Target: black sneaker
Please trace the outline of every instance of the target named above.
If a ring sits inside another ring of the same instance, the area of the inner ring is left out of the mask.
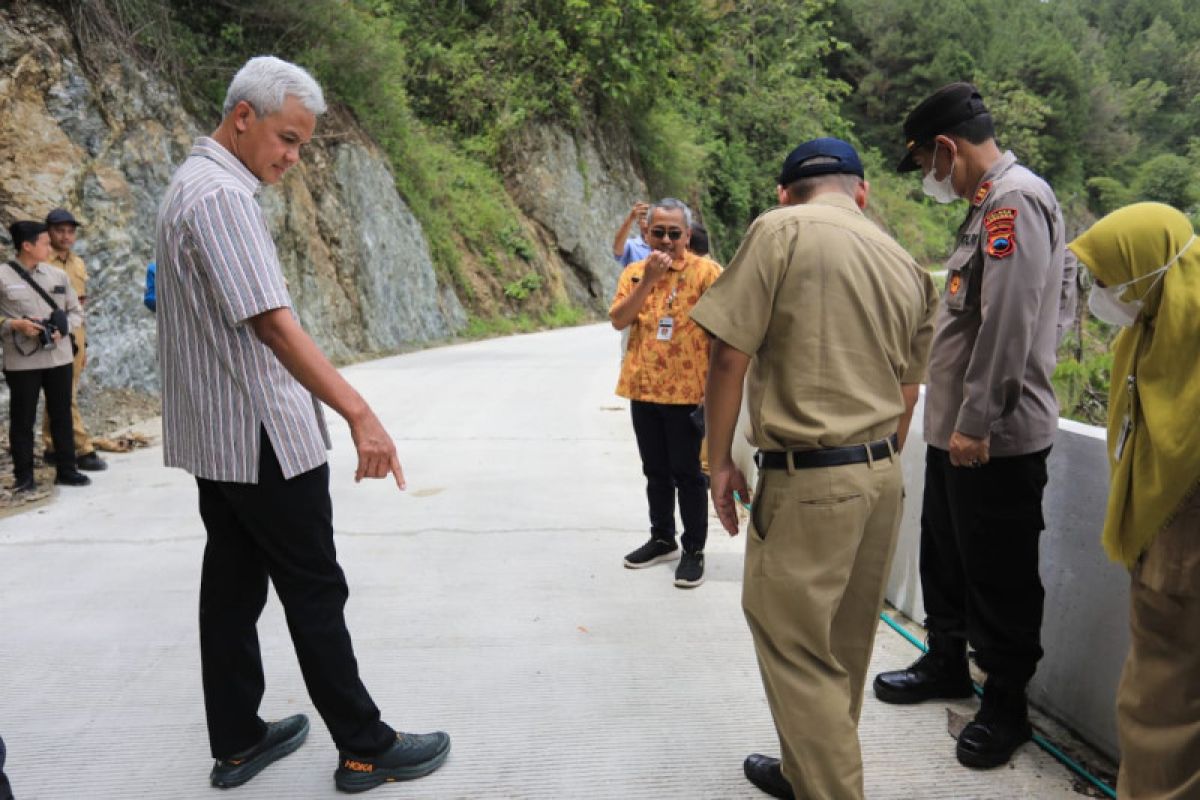
[[[704,582],[704,553],[700,552],[684,552],[676,570],[674,583],[676,587],[685,588],[695,588]]]
[[[85,486],[91,484],[91,479],[76,470],[69,471],[59,471],[55,479],[56,485],[79,486]]]
[[[78,470],[87,471],[103,471],[107,469],[107,463],[102,459],[98,455],[94,450],[90,453],[77,457],[76,464]]]
[[[218,788],[232,788],[246,783],[273,762],[293,752],[303,744],[309,730],[309,719],[301,713],[267,725],[267,733],[258,744],[226,759],[218,759],[214,764],[210,777],[211,786]]]
[[[25,493],[30,493],[36,491],[38,485],[32,476],[26,478],[16,479],[12,488],[12,493],[15,495]]]
[[[339,752],[339,764],[335,774],[335,786],[341,791],[351,793],[367,791],[384,783],[416,779],[432,773],[444,763],[450,750],[450,737],[444,731],[428,734],[397,733],[396,740],[388,750],[376,756],[359,756],[344,752]]]
[[[651,538],[648,542],[625,556],[624,561],[625,567],[635,569],[648,567],[661,562],[674,560],[679,558],[679,549],[675,542]]]

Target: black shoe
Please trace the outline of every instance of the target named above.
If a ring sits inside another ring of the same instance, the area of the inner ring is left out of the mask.
[[[33,492],[37,490],[37,484],[33,477],[32,476],[22,479],[16,479],[11,490],[13,495]]]
[[[682,588],[695,588],[704,582],[704,556],[702,552],[684,552],[675,573],[674,586]]]
[[[744,760],[744,774],[751,783],[764,792],[774,797],[783,800],[794,800],[795,796],[791,786],[782,774],[780,760],[759,754],[751,754]]]
[[[87,471],[103,471],[107,469],[107,463],[101,459],[95,451],[90,452],[90,453],[77,457],[76,466],[78,470]]]
[[[892,704],[911,704],[933,699],[964,699],[973,695],[973,685],[970,676],[966,653],[966,642],[961,639],[948,639],[932,634],[929,639],[929,650],[907,669],[879,673],[873,683],[875,695],[880,701]]]
[[[450,738],[444,731],[428,734],[397,733],[396,741],[386,752],[375,756],[361,756],[339,752],[339,764],[335,774],[335,786],[342,791],[352,793],[363,792],[385,783],[420,778],[433,772],[444,763],[450,750]]]
[[[91,484],[91,479],[76,470],[64,471],[58,471],[55,480],[56,485],[79,486],[85,486]]]
[[[218,788],[231,788],[242,785],[254,777],[273,762],[293,752],[303,744],[309,730],[309,719],[301,713],[267,725],[267,733],[258,744],[229,758],[216,760],[210,775],[211,786]]]
[[[625,556],[624,563],[625,567],[634,569],[648,567],[661,562],[674,560],[679,557],[679,547],[672,541],[651,538],[648,542]]]
[[[1032,729],[1028,719],[1027,703],[1023,686],[1007,686],[990,678],[985,687],[980,711],[959,735],[956,750],[957,760],[965,766],[976,768],[992,768],[1000,766],[1008,762],[1018,747],[1032,738]]]

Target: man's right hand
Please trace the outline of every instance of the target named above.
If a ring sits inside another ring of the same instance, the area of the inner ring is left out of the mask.
[[[648,257],[644,269],[644,279],[648,286],[656,283],[664,277],[668,272],[672,263],[672,258],[668,255],[660,251],[654,251]]]
[[[736,491],[743,502],[750,503],[752,499],[744,474],[730,461],[723,465],[710,465],[711,469],[710,480],[713,503],[723,527],[731,537],[739,535],[739,524],[736,506],[737,502],[732,495]]]
[[[354,481],[358,482],[365,478],[385,478],[389,473],[393,474],[397,487],[401,490],[406,489],[406,483],[393,440],[376,416],[368,407],[362,416],[350,421],[350,432],[359,457]]]
[[[643,201],[637,201],[632,208],[629,214],[629,218],[633,220],[643,219],[649,208],[649,204]]]
[[[40,325],[34,321],[22,318],[14,318],[9,321],[12,328],[26,337],[38,337],[42,329]]]

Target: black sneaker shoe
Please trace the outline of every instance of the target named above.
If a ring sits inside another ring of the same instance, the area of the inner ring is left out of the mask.
[[[37,484],[33,477],[22,478],[15,480],[12,490],[13,495],[33,492],[37,490]]]
[[[679,547],[672,541],[651,538],[648,542],[624,557],[624,567],[635,569],[648,567],[661,562],[674,560],[679,558]]]
[[[361,756],[339,752],[339,764],[335,774],[335,785],[341,791],[351,793],[367,791],[384,783],[416,779],[432,773],[444,763],[450,750],[450,737],[444,731],[428,734],[397,733],[396,741],[386,752],[375,756]]]
[[[107,469],[107,463],[99,457],[95,450],[90,453],[77,457],[76,464],[78,470],[87,471],[103,471]]]
[[[91,479],[76,470],[69,471],[61,471],[56,475],[55,482],[57,485],[78,486],[85,486],[91,484]]]
[[[293,752],[303,744],[309,730],[309,720],[304,714],[298,714],[276,722],[269,723],[263,739],[253,747],[225,759],[218,759],[214,764],[210,777],[211,786],[218,788],[232,788],[246,783],[273,762]]]
[[[684,552],[675,573],[674,586],[681,588],[695,588],[704,582],[704,553],[700,552]]]

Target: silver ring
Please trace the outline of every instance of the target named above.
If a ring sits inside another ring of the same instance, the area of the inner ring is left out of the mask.
[[[976,468],[980,467],[981,463],[979,459],[975,459],[969,462],[969,466]]]

